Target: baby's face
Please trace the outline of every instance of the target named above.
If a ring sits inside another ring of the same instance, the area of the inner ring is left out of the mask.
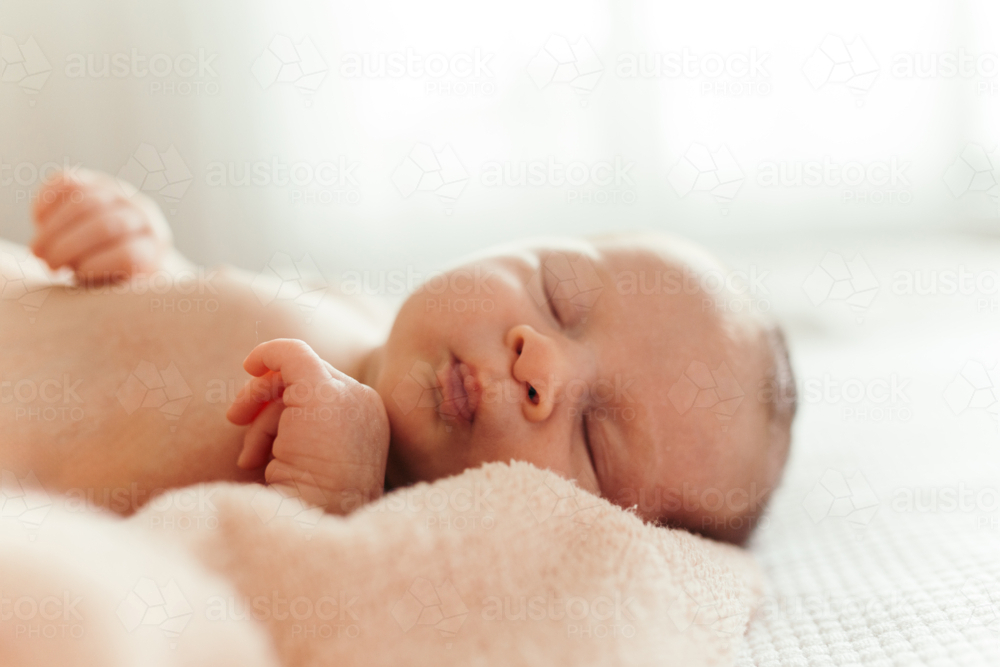
[[[392,433],[387,480],[393,486],[443,477],[491,461],[523,460],[577,481],[580,486],[623,506],[637,506],[643,518],[668,521],[724,538],[746,533],[746,528],[729,525],[751,514],[777,476],[769,450],[767,409],[757,400],[758,386],[770,365],[757,324],[717,313],[714,299],[698,289],[696,272],[714,267],[707,258],[683,244],[658,237],[615,237],[597,241],[562,239],[528,245],[506,246],[473,258],[422,287],[402,306],[380,358],[375,387],[385,402]],[[700,367],[713,372],[720,388],[698,387]]]

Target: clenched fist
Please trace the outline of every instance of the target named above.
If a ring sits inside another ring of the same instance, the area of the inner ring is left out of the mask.
[[[127,192],[131,188],[107,174],[83,169],[59,172],[41,187],[32,210],[37,232],[31,244],[32,251],[52,268],[70,267],[81,283],[100,283],[124,280],[134,275],[153,272],[161,268],[172,251],[172,234],[163,214],[152,200],[139,192]]]
[[[268,484],[284,486],[293,494],[332,513],[345,513],[357,505],[357,498],[376,499],[382,495],[390,435],[388,418],[381,399],[375,390],[354,380],[323,360],[302,340],[276,339],[258,345],[245,360],[243,368],[255,378],[238,394],[226,417],[236,425],[250,424],[238,462],[239,467],[251,469],[266,465],[265,480]]]

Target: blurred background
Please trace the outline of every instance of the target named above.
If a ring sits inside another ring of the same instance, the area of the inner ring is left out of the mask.
[[[745,303],[723,305],[773,312],[798,332],[866,336],[865,322],[942,323],[924,310],[930,302],[993,326],[999,319],[996,250],[1000,220],[1000,6],[989,1],[851,2],[804,7],[795,2],[727,3],[590,2],[485,4],[458,2],[129,2],[71,3],[4,1],[0,8],[0,237],[26,243],[32,234],[28,205],[40,182],[55,169],[81,165],[114,173],[150,194],[165,210],[182,252],[201,264],[231,263],[258,272],[277,259],[316,269],[330,281],[361,275],[369,292],[396,297],[385,276],[395,271],[416,281],[468,251],[524,236],[651,228],[687,235],[705,243],[748,278]],[[936,281],[946,272],[972,271],[972,284],[950,291]]]
[[[721,247],[826,234],[997,232],[1000,163],[1000,7],[991,2],[843,2],[824,7],[799,3],[515,2],[496,4],[457,2],[125,2],[73,3],[5,1],[0,5],[0,236],[22,242],[29,239],[28,199],[52,165],[84,165],[120,175],[154,196],[167,212],[182,251],[201,263],[227,262],[258,270],[278,251],[309,256],[325,271],[412,266],[422,271],[490,243],[535,234],[580,234],[642,226],[675,231]]]

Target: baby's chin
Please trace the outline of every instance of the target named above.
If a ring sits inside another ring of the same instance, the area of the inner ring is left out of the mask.
[[[430,431],[427,425],[411,418],[413,413],[402,415],[394,410],[388,410],[390,426],[390,442],[387,463],[386,481],[387,487],[396,488],[413,484],[423,481],[430,481],[446,475],[438,474],[437,468],[441,462],[432,437],[433,433],[423,432],[425,428]],[[384,401],[394,401],[393,397],[383,397]],[[414,412],[427,410],[427,408],[417,408]]]
[[[406,446],[397,439],[394,428],[390,422],[391,437],[387,461],[385,484],[386,489],[390,490],[407,486],[416,482],[409,469],[407,458],[405,454]]]

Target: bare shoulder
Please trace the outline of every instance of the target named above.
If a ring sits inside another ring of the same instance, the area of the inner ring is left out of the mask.
[[[383,342],[394,320],[397,308],[394,303],[374,297],[346,293],[336,284],[314,277],[299,278],[295,274],[281,275],[272,271],[251,272],[234,266],[223,265],[207,270],[213,283],[218,285],[224,299],[242,302],[245,308],[253,311],[260,341],[275,338],[299,338],[312,346],[321,357],[348,373],[356,363],[359,354]]]
[[[359,293],[355,290],[347,289],[336,281],[328,281],[321,275],[300,274],[293,266],[287,271],[270,266],[259,272],[253,272],[230,265],[220,265],[210,269],[227,282],[242,284],[253,293],[262,304],[267,305],[273,302],[286,302],[296,305],[301,312],[308,315],[312,312],[328,310],[338,313],[348,309],[363,320],[380,329],[389,329],[400,304],[391,299]]]

